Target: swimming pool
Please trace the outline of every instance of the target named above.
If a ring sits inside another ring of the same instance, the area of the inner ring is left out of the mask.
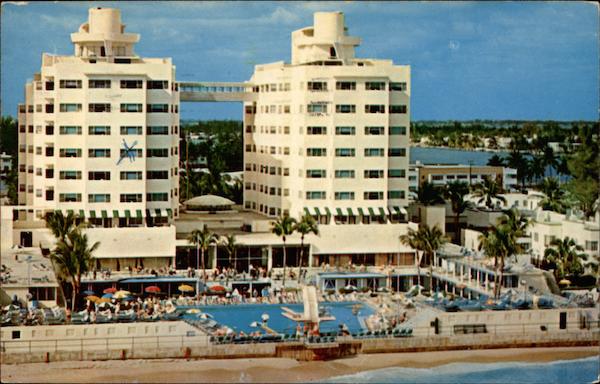
[[[189,308],[197,308],[204,312],[213,316],[214,320],[221,324],[227,325],[237,332],[241,331],[248,333],[258,330],[249,325],[255,321],[260,323],[262,314],[269,314],[268,326],[275,331],[282,333],[295,333],[297,323],[281,315],[284,306],[300,313],[303,312],[303,304],[240,304],[238,305],[224,306],[220,305],[204,306],[195,306]],[[368,304],[357,302],[335,302],[331,303],[320,303],[318,308],[323,309],[335,317],[335,320],[322,322],[320,328],[322,332],[337,331],[340,324],[344,323],[351,332],[357,332],[364,329],[359,319],[372,315],[375,311]],[[190,319],[198,319],[198,315],[185,313],[183,317]],[[352,307],[360,303],[360,307],[355,315]]]

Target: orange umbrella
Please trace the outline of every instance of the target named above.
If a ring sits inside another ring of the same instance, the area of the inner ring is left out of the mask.
[[[178,287],[179,291],[184,292],[189,292],[194,291],[194,289],[193,287],[188,285],[183,284]]]
[[[103,290],[103,293],[110,293],[114,294],[117,290],[116,288],[112,287],[108,288],[107,288]]]
[[[150,293],[157,293],[161,292],[161,289],[157,286],[149,286],[145,288],[145,292]]]

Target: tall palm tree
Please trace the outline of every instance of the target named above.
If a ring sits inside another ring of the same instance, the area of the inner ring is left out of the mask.
[[[503,276],[504,262],[505,258],[510,254],[508,248],[509,241],[508,240],[508,233],[504,228],[492,227],[484,234],[480,235],[479,240],[480,242],[479,249],[484,251],[487,257],[494,257],[494,267],[495,271],[494,280],[494,297],[498,298],[500,291],[501,284]]]
[[[506,244],[508,255],[506,256],[522,254],[525,250],[524,247],[518,241],[518,239],[525,236],[527,229],[532,221],[522,216],[519,210],[515,208],[512,208],[507,210],[503,210],[503,215],[497,219],[498,228],[503,231],[506,236],[505,240],[509,243]]]
[[[215,245],[217,243],[218,239],[214,233],[210,232],[206,224],[205,224],[202,230],[196,229],[192,231],[188,238],[188,240],[191,244],[195,244],[197,247],[197,269],[199,268],[198,259],[201,254],[201,264],[203,272],[203,279],[204,287],[206,287],[206,278],[205,257],[205,253],[211,245]]]
[[[295,231],[301,234],[301,253],[299,267],[298,282],[300,282],[302,269],[304,258],[304,241],[305,235],[312,233],[318,236],[319,232],[318,225],[315,219],[310,214],[306,214],[295,224],[294,229]]]
[[[525,188],[525,182],[529,175],[529,169],[527,159],[517,150],[512,150],[507,159],[507,164],[508,166],[517,170],[517,179],[521,182],[522,188]]]
[[[283,216],[278,218],[272,225],[272,232],[278,236],[282,238],[283,244],[283,279],[282,283],[284,289],[285,288],[286,272],[286,238],[294,232],[295,228],[296,220],[288,215],[290,214],[284,214]]]
[[[472,206],[472,202],[465,200],[465,196],[469,193],[469,187],[467,183],[457,181],[447,183],[444,193],[446,198],[450,201],[454,215],[455,241],[459,244],[460,236],[460,216],[464,211]]]
[[[540,191],[546,196],[539,203],[543,210],[549,210],[561,213],[565,213],[565,199],[564,192],[561,187],[557,179],[553,177],[549,177],[542,180],[542,182],[539,186]]]
[[[489,166],[505,166],[504,161],[504,159],[497,154],[494,154],[493,156],[488,159],[487,164]]]
[[[486,207],[490,208],[490,209],[494,207],[494,201],[499,201],[506,205],[506,199],[500,195],[502,191],[501,186],[494,180],[488,177],[485,177],[482,183],[476,184],[473,188],[473,197],[479,197],[478,204],[485,202]]]
[[[433,265],[435,261],[435,254],[447,241],[446,237],[438,226],[436,225],[432,228],[427,225],[421,224],[416,232],[413,228],[409,228],[408,233],[399,237],[402,243],[411,247],[416,250],[423,252],[424,259],[418,264],[419,268],[422,261],[424,261],[424,265],[428,265],[430,270],[430,292],[433,292]]]
[[[59,210],[55,210],[57,211],[47,213],[45,217],[45,222],[46,226],[52,233],[57,240],[58,241],[65,240],[68,234],[72,232],[78,227],[82,228],[85,225],[76,223],[77,216],[75,216],[72,212],[68,212],[66,216]]]
[[[71,309],[75,311],[76,298],[80,291],[81,281],[81,276],[89,271],[93,262],[93,252],[99,247],[100,243],[96,242],[91,246],[88,245],[88,238],[86,234],[82,234],[78,228],[66,234],[64,239],[59,240],[55,249],[51,252],[50,256],[53,264],[57,266],[60,272],[71,283],[72,289],[72,296]]]
[[[233,267],[232,266],[232,255],[234,258],[234,269],[237,273],[237,249],[238,245],[236,242],[236,238],[234,234],[229,234],[223,238],[223,242],[227,251],[229,260],[229,268]],[[227,273],[227,278],[226,283],[228,286],[229,278],[230,273]]]
[[[545,161],[543,155],[535,155],[528,161],[530,172],[530,176],[532,181],[534,182],[538,180],[544,176],[545,172]]]
[[[545,250],[544,255],[545,259],[550,263],[554,263],[558,268],[554,271],[557,281],[569,274],[580,275],[583,271],[583,260],[587,260],[587,255],[577,251],[583,251],[582,247],[576,243],[574,239],[567,237],[561,239],[555,239],[550,243],[550,247]]]
[[[421,204],[427,206],[435,205],[444,203],[443,194],[442,189],[426,181],[421,184],[417,192],[417,201]]]

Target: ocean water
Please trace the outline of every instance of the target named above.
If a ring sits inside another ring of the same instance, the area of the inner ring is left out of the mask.
[[[412,147],[410,149],[410,164],[415,163],[417,160],[424,164],[468,164],[471,160],[473,165],[486,165],[489,158],[496,154],[495,152],[471,151],[443,148],[434,148]],[[498,152],[498,156],[506,156],[509,154],[507,153]]]
[[[431,368],[389,368],[363,372],[351,375],[341,376],[328,379],[322,382],[329,383],[433,383],[437,384],[472,383],[502,384],[506,383],[525,384],[579,384],[592,383],[599,376],[600,356],[595,356],[581,359],[556,361],[545,363],[525,363],[513,362],[491,363],[454,363]]]

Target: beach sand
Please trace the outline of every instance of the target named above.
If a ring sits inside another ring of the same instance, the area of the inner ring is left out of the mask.
[[[47,382],[65,383],[100,382],[105,383],[128,382],[150,383],[221,382],[307,382],[364,371],[392,367],[407,367],[424,368],[456,362],[490,363],[495,362],[543,362],[581,358],[599,355],[599,347],[571,347],[567,348],[542,348],[475,350],[407,353],[365,354],[350,358],[324,362],[299,362],[293,359],[275,358],[236,359],[222,360],[191,360],[175,359],[153,360],[101,361],[37,363],[12,365],[2,365],[1,370],[1,379],[3,383],[14,382]]]

